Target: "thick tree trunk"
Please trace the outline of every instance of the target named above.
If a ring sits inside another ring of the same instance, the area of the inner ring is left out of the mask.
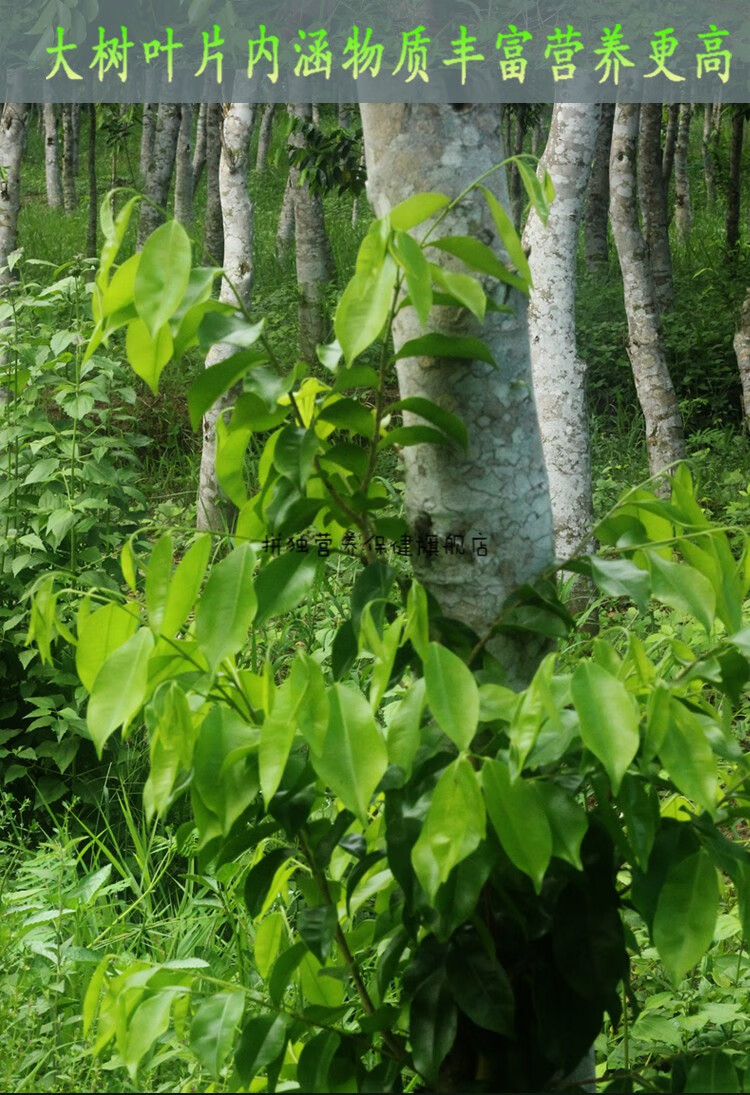
[[[43,107],[43,114],[45,149],[45,170],[47,199],[49,207],[55,209],[62,207],[63,203],[62,185],[59,159],[57,117],[54,103],[45,103]]]
[[[325,289],[334,272],[334,265],[324,222],[322,197],[310,189],[306,183],[300,184],[300,171],[294,165],[290,169],[290,184],[293,196],[296,252],[296,268],[299,293],[299,346],[301,360],[315,363],[317,345],[327,340],[329,323],[325,311]],[[311,106],[307,104],[289,106],[290,113],[297,118],[311,119]],[[289,143],[303,148],[306,140],[301,133],[292,131]]]
[[[219,178],[222,149],[221,139],[223,112],[221,104],[210,103],[207,108],[206,119],[206,206],[204,226],[204,261],[219,265],[223,264],[224,244],[224,232]]]
[[[704,107],[702,142],[702,148],[704,168],[704,175],[707,201],[710,205],[714,205],[716,200],[715,160],[714,156],[715,152],[714,105],[707,102]]]
[[[28,103],[5,103],[0,120],[0,163],[5,169],[0,181],[0,291],[12,278],[7,266],[8,256],[17,248],[17,225],[20,206],[20,166],[23,149],[28,108]]]
[[[75,156],[74,145],[73,104],[62,104],[63,155],[63,196],[65,212],[69,214],[74,212],[77,207],[77,199],[75,179]]]
[[[225,236],[224,245],[224,268],[234,287],[225,279],[222,283],[221,300],[236,304],[235,289],[245,305],[249,305],[253,271],[253,208],[248,193],[247,183],[250,145],[254,108],[247,104],[232,103],[224,116],[219,184]],[[203,420],[203,444],[197,505],[197,528],[202,529],[221,530],[228,525],[232,508],[221,492],[216,475],[216,424],[219,417],[235,398],[235,392],[229,392],[214,404]],[[234,351],[228,344],[216,344],[207,355],[206,368],[228,358]]]
[[[447,536],[463,535],[467,554],[415,559],[417,576],[438,599],[446,615],[458,618],[485,637],[498,617],[508,593],[521,583],[533,580],[552,562],[554,547],[549,493],[531,381],[529,338],[525,298],[514,291],[510,296],[513,314],[489,312],[483,328],[464,310],[437,309],[429,326],[446,333],[479,334],[489,343],[499,366],[453,359],[407,359],[397,363],[401,397],[424,396],[461,417],[468,428],[469,446],[466,455],[433,444],[404,448],[407,514],[416,536],[437,535],[442,547]],[[378,217],[415,192],[435,191],[453,195],[504,158],[500,118],[496,105],[474,104],[457,109],[449,105],[405,104],[362,104],[370,200]],[[503,250],[483,197],[474,195],[441,224],[441,234],[478,235],[499,251]],[[503,636],[490,640],[489,649],[500,659],[512,684],[526,680],[536,667],[538,653],[528,641]],[[394,322],[395,347],[423,333],[413,309],[403,309]],[[502,170],[485,180],[507,210],[509,198]],[[471,554],[480,537],[486,539],[487,555]]]
[[[602,104],[586,203],[584,242],[585,264],[588,272],[593,273],[607,268],[608,262],[609,176],[609,159],[614,111],[614,104]]]
[[[734,338],[733,344],[737,360],[742,392],[742,405],[743,419],[746,430],[750,430],[750,290],[749,288],[743,304],[739,327]]]
[[[87,237],[87,256],[94,257],[97,253],[97,223],[98,205],[96,159],[96,104],[91,102],[88,106],[89,130],[89,142],[87,158],[88,204]]]
[[[672,104],[668,108],[662,163],[662,172],[665,189],[668,193],[674,161],[680,108],[678,104]]]
[[[683,241],[689,236],[692,225],[692,216],[688,170],[688,158],[690,131],[690,126],[692,118],[692,107],[690,103],[680,105],[678,129],[674,160],[675,188],[675,223],[678,235]]]
[[[164,220],[174,166],[181,115],[180,105],[172,103],[160,103],[158,109],[153,149],[146,180],[145,193],[146,200],[141,204],[137,243],[138,249],[142,248],[147,238]]]
[[[199,104],[192,164],[193,196],[194,198],[206,163],[206,146],[207,130],[206,126],[207,110],[207,103]]]
[[[730,253],[734,252],[739,242],[740,209],[741,205],[741,169],[745,114],[745,107],[741,105],[734,105],[733,109],[729,156],[728,187],[727,198],[726,231],[727,248]]]
[[[256,159],[256,171],[263,171],[267,165],[272,135],[273,122],[275,111],[275,104],[269,103],[264,108],[259,129],[259,134]]]
[[[192,104],[182,104],[176,155],[174,213],[175,218],[187,227],[192,221],[193,175],[192,154],[193,108]]]
[[[667,202],[662,173],[661,128],[662,104],[641,104],[638,152],[638,191],[643,219],[643,229],[650,260],[657,302],[662,312],[670,310],[674,304],[674,297]]]
[[[593,520],[590,446],[585,384],[587,367],[577,354],[575,327],[576,257],[580,221],[600,120],[599,104],[555,104],[547,145],[539,165],[542,172],[546,167],[556,190],[546,227],[532,208],[522,239],[529,256],[533,285],[529,307],[532,376],[554,519],[556,555],[565,560],[582,548],[591,549]]]
[[[685,455],[682,426],[678,404],[666,361],[661,321],[645,242],[640,229],[636,196],[636,161],[639,109],[636,104],[618,104],[615,114],[610,165],[610,181],[611,187],[610,216],[622,274],[629,335],[628,350],[639,401],[645,418],[647,450],[651,475],[656,475]]]
[[[151,103],[144,103],[143,108],[139,166],[141,186],[145,188],[148,176],[149,168],[153,151],[156,122],[156,114],[157,104]]]

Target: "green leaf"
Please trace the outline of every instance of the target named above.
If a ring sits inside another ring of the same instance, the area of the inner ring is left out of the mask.
[[[281,430],[273,454],[273,464],[279,473],[292,481],[299,490],[303,490],[313,469],[314,461],[321,445],[314,429],[289,424]]]
[[[436,1083],[440,1066],[453,1045],[457,1031],[457,1012],[444,969],[438,969],[420,985],[411,1002],[410,1011],[410,1038],[415,1069],[432,1085]]]
[[[240,990],[215,994],[202,1001],[195,1014],[190,1027],[190,1048],[204,1068],[216,1078],[220,1077],[222,1067],[234,1043],[236,1029],[242,1017],[245,1003],[244,993]]]
[[[342,429],[361,436],[369,438],[374,437],[375,423],[373,410],[355,399],[347,398],[342,398],[325,406],[317,416],[317,420],[335,425],[337,429]]]
[[[515,156],[512,160],[518,171],[532,205],[538,213],[543,224],[547,223],[549,212],[549,195],[554,196],[554,189],[548,175],[546,173],[543,186],[535,172],[521,156]]]
[[[103,290],[107,283],[109,272],[116,258],[125,236],[131,217],[136,205],[141,201],[140,194],[132,198],[123,206],[113,222],[110,201],[109,193],[104,199],[100,207],[100,218],[105,238],[96,279],[97,285]]]
[[[262,567],[255,581],[255,588],[258,604],[255,626],[262,627],[273,617],[288,613],[297,607],[312,589],[317,571],[319,560],[315,553],[285,552]]]
[[[160,633],[169,590],[172,566],[172,554],[173,548],[171,536],[167,532],[157,542],[152,550],[145,578],[145,590],[146,604],[149,620],[149,625],[156,636]]]
[[[179,631],[197,599],[208,564],[211,550],[211,536],[204,533],[191,545],[178,565],[170,582],[160,628],[161,633],[172,638]]]
[[[532,879],[537,894],[541,893],[541,887],[553,850],[553,838],[544,803],[535,784],[523,779],[512,782],[509,767],[500,761],[485,761],[482,771],[482,781],[488,813],[502,846],[513,864]]]
[[[424,672],[428,705],[441,729],[461,750],[468,749],[477,730],[479,711],[479,695],[477,685],[471,672],[461,659],[451,651],[437,643],[430,642],[424,664]]]
[[[303,941],[299,941],[279,955],[274,964],[267,986],[269,997],[273,1005],[278,1007],[284,997],[286,991],[293,982],[294,975],[300,964],[307,953],[307,949]]]
[[[410,298],[422,326],[426,325],[433,302],[432,279],[429,265],[419,244],[406,232],[396,231],[391,244],[392,254],[405,273],[407,286]]]
[[[285,916],[279,911],[268,914],[257,926],[253,948],[253,956],[256,967],[261,978],[265,981],[278,955],[285,932]]]
[[[421,733],[420,724],[425,702],[425,678],[418,678],[410,687],[401,700],[387,708],[390,715],[387,725],[387,747],[389,764],[399,766],[404,772],[407,782],[411,775],[413,762],[421,742]]]
[[[230,555],[213,568],[198,606],[195,622],[195,638],[214,671],[222,659],[237,652],[246,642],[248,630],[255,614],[257,602],[252,579],[255,562],[255,554],[248,544],[241,544],[233,549]]]
[[[235,1065],[243,1085],[247,1087],[259,1071],[275,1061],[284,1051],[288,1035],[288,1020],[284,1015],[262,1014],[250,1019],[243,1029],[235,1055]]]
[[[457,257],[469,267],[491,276],[520,290],[528,293],[528,285],[523,279],[511,273],[488,246],[472,236],[452,236],[436,241],[430,245],[445,251]]]
[[[300,909],[297,920],[297,929],[302,939],[308,948],[322,966],[330,954],[338,925],[338,917],[335,907],[328,905],[323,905],[314,907]]]
[[[328,721],[329,709],[323,676],[317,664],[304,654],[299,654],[293,663],[291,672],[276,694],[271,714],[266,717],[260,732],[259,757],[261,788],[267,809],[280,783],[297,729],[301,729],[312,748],[316,750],[321,747]]]
[[[472,276],[447,270],[435,264],[429,264],[434,281],[443,288],[463,306],[473,313],[480,322],[484,320],[487,298],[480,282]]]
[[[580,848],[588,827],[588,818],[585,810],[573,797],[556,784],[540,780],[535,785],[537,795],[545,811],[552,836],[552,855],[569,863],[578,870],[584,870],[580,855]]]
[[[123,263],[114,274],[109,285],[103,292],[101,302],[101,315],[106,318],[132,304],[134,299],[134,289],[136,273],[140,262],[141,254],[137,253]]]
[[[139,709],[146,698],[148,679],[148,661],[155,642],[149,629],[141,628],[111,655],[107,659],[97,674],[87,708],[87,725],[100,759],[105,742],[117,728],[129,722]]]
[[[385,255],[379,268],[367,275],[354,275],[341,296],[335,313],[334,328],[337,340],[341,346],[348,365],[378,338],[386,323],[392,302],[397,272],[397,265],[389,255]]]
[[[205,413],[212,407],[216,400],[241,379],[253,367],[263,364],[269,360],[266,352],[262,350],[243,350],[205,369],[189,389],[187,398],[191,424],[194,430],[198,429]]]
[[[628,596],[642,611],[646,610],[651,591],[649,574],[628,559],[607,559],[593,555],[590,559],[591,569],[591,577],[600,591],[611,596]]]
[[[408,397],[395,403],[389,408],[389,412],[398,411],[406,411],[419,416],[432,424],[459,444],[466,451],[468,444],[468,432],[464,423],[460,418],[429,400],[422,397]]]
[[[394,356],[395,360],[413,357],[421,357],[439,359],[453,359],[481,360],[496,367],[496,362],[488,346],[481,339],[469,336],[448,335],[437,333],[431,333],[405,342]]]
[[[579,717],[581,736],[585,745],[602,763],[609,777],[613,793],[617,794],[623,776],[636,755],[639,744],[639,713],[637,704],[622,682],[600,666],[592,662],[583,662],[577,667],[571,682],[572,698]]]
[[[510,1038],[514,1037],[514,1017],[515,1005],[512,987],[505,971],[496,958],[488,953],[484,944],[475,931],[468,934],[461,932],[454,937],[446,965],[446,973],[451,992],[460,1009],[480,1028],[492,1031]]]
[[[329,1090],[328,1076],[332,1061],[341,1041],[340,1037],[334,1030],[319,1033],[306,1042],[299,1056],[297,1071],[297,1080],[300,1086],[299,1090],[309,1092],[324,1092]]]
[[[419,835],[411,854],[414,870],[430,901],[434,901],[437,892],[455,866],[470,855],[484,838],[486,822],[484,806],[476,775],[469,761],[464,757],[459,757],[443,771],[434,790],[432,799]]]
[[[399,427],[389,431],[386,436],[379,441],[377,447],[378,451],[382,451],[396,444],[405,447],[418,444],[428,444],[451,445],[451,438],[439,431],[428,426],[414,425],[415,426]]]
[[[250,915],[253,919],[261,915],[268,899],[272,884],[279,870],[293,855],[293,849],[287,847],[276,848],[264,855],[262,859],[253,866],[247,874],[244,883],[244,899]]]
[[[216,421],[216,477],[223,491],[236,508],[240,509],[249,500],[245,481],[244,458],[251,436],[250,429],[239,429],[232,431],[228,429],[223,415],[219,415]]]
[[[169,326],[165,323],[153,336],[142,319],[137,319],[128,324],[126,339],[126,352],[128,361],[135,372],[146,382],[153,393],[158,395],[159,379],[161,374],[173,356],[173,341]]]
[[[739,1085],[737,1071],[735,1067],[733,1057],[723,1051],[705,1054],[693,1059],[689,1064],[686,1082],[683,1090],[687,1093],[733,1093],[743,1090]]]
[[[713,815],[717,809],[718,774],[716,760],[702,723],[694,713],[673,696],[669,706],[669,722],[658,750],[661,762],[678,788],[687,796]]]
[[[168,1029],[171,1007],[176,997],[174,992],[164,991],[148,997],[136,1007],[128,1023],[124,1051],[121,1056],[133,1081],[135,1079],[139,1063],[155,1042]]]
[[[647,554],[654,598],[669,607],[693,617],[710,633],[715,615],[715,596],[713,588],[709,580],[693,567],[668,561],[650,550]]]
[[[78,675],[88,692],[92,691],[98,673],[109,656],[126,642],[137,631],[139,611],[137,604],[130,602],[126,605],[112,603],[104,606],[88,616],[78,629],[78,643],[76,649],[76,668]]]
[[[394,207],[391,211],[389,217],[392,228],[398,230],[407,231],[431,217],[450,204],[450,198],[443,194],[434,192],[425,192],[411,196]]]
[[[192,265],[192,251],[189,237],[181,224],[175,219],[157,228],[145,243],[136,275],[134,296],[136,309],[153,339],[176,311],[188,287]]]
[[[481,185],[480,189],[484,195],[494,221],[501,240],[510,260],[514,265],[519,273],[522,284],[518,286],[523,291],[527,293],[532,284],[531,271],[521,241],[512,222],[495,195],[487,188]]]
[[[653,931],[654,943],[673,983],[678,984],[684,976],[701,958],[712,942],[720,898],[717,874],[708,852],[702,849],[679,862],[669,873],[659,896],[654,918]]]
[[[329,725],[320,754],[311,753],[311,760],[317,774],[327,783],[348,809],[357,815],[362,822],[366,824],[370,800],[387,767],[388,761],[385,743],[368,704],[362,694],[341,684],[335,684],[329,691],[330,713]]]
[[[228,314],[221,311],[213,310],[204,314],[198,330],[199,345],[205,350],[217,343],[234,346],[243,349],[248,349],[257,343],[263,332],[265,320],[261,320],[255,324],[250,324],[243,316],[232,313]]]

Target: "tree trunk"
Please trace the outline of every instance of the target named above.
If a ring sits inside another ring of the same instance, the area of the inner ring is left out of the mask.
[[[671,310],[674,304],[674,296],[666,194],[662,175],[661,124],[662,104],[641,104],[638,151],[638,191],[643,219],[643,229],[651,266],[658,306],[662,312]]]
[[[320,109],[319,104],[311,104],[311,119],[313,124],[316,128],[320,128]]]
[[[585,263],[587,271],[591,273],[606,269],[608,265],[609,176],[609,159],[614,111],[614,104],[602,104],[586,203],[584,238]]]
[[[731,255],[736,249],[739,241],[740,212],[741,200],[741,168],[745,115],[745,107],[741,105],[734,105],[733,109],[729,156],[728,188],[727,197],[726,230],[727,248]]]
[[[80,103],[73,103],[71,111],[72,139],[73,173],[77,179],[79,168],[80,136],[81,132],[82,114],[82,108]]]
[[[234,287],[226,279],[222,282],[221,299],[228,303],[236,303],[235,289],[245,305],[249,306],[253,272],[253,207],[248,194],[247,182],[254,107],[248,104],[232,103],[224,116],[219,178],[219,187],[224,229],[224,268]],[[197,504],[197,527],[201,529],[222,530],[230,523],[231,507],[221,492],[216,475],[216,424],[219,417],[234,400],[236,392],[227,393],[216,402],[203,419],[203,443]],[[209,367],[229,357],[234,351],[229,344],[216,344],[209,351],[205,364]]]
[[[45,103],[43,107],[43,114],[45,149],[45,166],[47,201],[50,208],[57,209],[63,205],[62,185],[59,160],[58,143],[57,118],[55,105],[51,103]]]
[[[743,304],[739,327],[735,335],[733,345],[737,360],[742,392],[742,405],[743,419],[746,430],[750,430],[750,290],[749,288]]]
[[[662,172],[665,189],[668,193],[673,168],[679,116],[680,104],[671,104],[668,109],[662,163]]]
[[[221,137],[223,112],[221,104],[210,103],[207,108],[206,121],[206,207],[204,225],[204,262],[219,265],[223,264],[224,244],[224,231],[222,215],[222,205],[220,191],[220,165],[222,150]]]
[[[713,206],[716,200],[715,161],[714,157],[715,147],[714,112],[713,104],[705,103],[704,110],[702,144],[706,193],[707,202]]]
[[[97,220],[98,206],[96,160],[96,104],[91,102],[88,106],[89,128],[89,144],[87,158],[88,204],[87,239],[87,255],[93,257],[97,255]]]
[[[8,268],[8,257],[17,248],[17,225],[20,206],[20,166],[23,149],[28,108],[28,103],[5,103],[0,120],[0,163],[5,169],[0,181],[0,291],[11,279],[11,274]]]
[[[160,103],[158,109],[153,149],[146,180],[145,193],[146,200],[141,203],[137,243],[138,249],[142,248],[147,238],[164,220],[174,166],[181,115],[180,105],[172,103]]]
[[[352,119],[352,104],[345,104],[341,103],[338,107],[338,111],[337,124],[339,129],[347,130],[351,127]]]
[[[615,114],[610,165],[610,216],[622,274],[629,335],[628,350],[640,405],[645,418],[647,451],[651,475],[656,475],[685,455],[682,426],[678,404],[666,361],[661,322],[645,242],[640,229],[636,196],[636,157],[639,111],[637,104],[617,104]]]
[[[499,616],[506,597],[518,584],[534,580],[552,561],[554,550],[549,494],[531,381],[529,337],[524,296],[511,292],[512,314],[490,312],[480,333],[493,351],[499,366],[453,359],[404,359],[397,364],[401,397],[424,396],[461,417],[468,429],[469,447],[466,455],[433,444],[404,448],[407,517],[416,535],[435,534],[443,544],[447,535],[463,535],[467,554],[414,560],[416,575],[438,599],[446,616],[456,617],[485,637]],[[496,105],[473,104],[457,109],[449,105],[407,104],[362,104],[369,196],[377,216],[384,216],[394,205],[419,191],[437,191],[456,196],[464,187],[504,158],[500,118]],[[440,227],[444,234],[480,235],[499,251],[503,250],[484,199],[477,194],[450,215]],[[500,659],[512,684],[526,680],[536,667],[538,651],[527,641],[500,635],[489,641],[489,650]],[[453,334],[477,334],[478,323],[464,310],[437,309],[429,327]],[[423,333],[413,309],[403,309],[394,320],[395,347]],[[509,200],[503,171],[497,171],[485,181],[507,210]],[[487,555],[469,554],[476,537],[486,539]]]
[[[207,103],[199,104],[192,165],[193,196],[194,198],[206,163],[207,115]]]
[[[77,198],[75,180],[74,151],[73,104],[62,104],[63,153],[63,196],[65,212],[69,214],[74,212],[77,207]]]
[[[280,258],[285,254],[291,245],[294,238],[295,229],[294,210],[294,196],[292,180],[290,172],[285,186],[276,236],[276,253]]]
[[[586,401],[586,366],[577,353],[575,326],[576,258],[579,227],[600,120],[599,104],[555,104],[547,145],[540,163],[540,172],[547,168],[556,191],[546,227],[532,208],[522,239],[529,258],[533,283],[529,307],[532,376],[550,492],[557,558],[566,559],[582,549],[592,549],[593,512],[589,431]]]
[[[301,360],[315,363],[317,345],[327,340],[329,323],[325,310],[325,288],[333,275],[334,265],[324,222],[322,197],[310,189],[306,183],[300,185],[298,168],[291,166],[290,171],[290,185],[293,195],[296,253],[296,268],[299,293],[299,346]],[[289,106],[290,113],[295,117],[310,120],[312,107],[306,104]],[[300,147],[305,147],[305,138],[300,132],[290,133],[290,144]]]
[[[193,108],[192,104],[182,104],[176,155],[174,212],[175,219],[187,227],[192,223],[193,178],[192,153]]]
[[[524,190],[518,168],[513,164],[510,176],[510,198],[513,222],[517,231],[520,230],[524,204]],[[523,153],[526,126],[526,118],[527,108],[525,104],[516,104],[514,114],[512,155],[519,156]]]
[[[678,235],[683,241],[689,236],[692,225],[692,217],[688,170],[688,158],[690,131],[690,126],[692,118],[692,107],[690,103],[685,103],[680,106],[678,129],[674,160],[675,188],[675,222]]]
[[[270,103],[265,106],[261,120],[259,131],[259,135],[256,160],[256,171],[263,171],[267,165],[272,135],[273,120],[275,111],[275,104]]]
[[[142,188],[145,188],[148,176],[151,159],[153,152],[156,121],[156,104],[150,103],[145,103],[143,108],[139,168]]]

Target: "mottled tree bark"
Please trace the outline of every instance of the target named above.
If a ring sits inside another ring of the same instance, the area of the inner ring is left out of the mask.
[[[153,150],[155,130],[157,104],[151,103],[145,103],[143,107],[139,167],[141,186],[145,187],[148,175],[149,167]]]
[[[63,156],[62,164],[63,172],[63,195],[65,213],[73,213],[78,205],[75,180],[75,164],[73,114],[73,104],[62,104]]]
[[[628,323],[628,350],[640,406],[644,414],[650,474],[656,475],[685,455],[682,426],[678,404],[666,361],[662,328],[646,246],[640,229],[636,196],[636,161],[639,109],[637,104],[618,104],[615,113],[610,164],[610,216],[623,279],[625,305]]]
[[[267,166],[268,158],[271,142],[274,116],[275,112],[275,104],[269,103],[264,108],[260,123],[258,143],[256,158],[256,170],[261,171]]]
[[[57,116],[54,103],[44,103],[43,108],[43,114],[45,149],[45,171],[47,200],[50,208],[57,209],[63,205],[62,185],[59,158]]]
[[[223,113],[221,104],[210,103],[207,108],[206,121],[206,207],[204,225],[204,261],[221,265],[223,261],[224,247],[224,233],[219,178],[222,149],[221,138]]]
[[[5,169],[0,182],[0,293],[11,277],[7,264],[8,256],[17,248],[17,227],[20,204],[20,166],[25,136],[28,104],[8,102],[4,106],[0,120],[0,163]]]
[[[207,103],[199,104],[194,147],[192,164],[193,196],[194,198],[206,163],[206,146],[207,130],[206,126],[207,110]]]
[[[742,307],[740,323],[733,342],[741,384],[743,420],[746,430],[750,430],[750,290],[749,288]]]
[[[662,172],[665,189],[668,192],[671,179],[675,153],[679,116],[679,104],[673,104],[668,107],[662,162]]]
[[[531,380],[529,339],[525,297],[511,292],[512,314],[489,312],[480,333],[476,320],[464,310],[435,309],[429,328],[455,334],[481,334],[493,350],[498,368],[476,361],[417,358],[397,362],[401,397],[422,395],[461,417],[468,428],[469,446],[466,455],[436,445],[416,445],[404,449],[407,515],[416,535],[436,534],[442,544],[448,535],[463,535],[468,547],[476,536],[487,537],[487,555],[445,555],[414,563],[418,577],[439,600],[446,615],[456,617],[485,637],[498,617],[508,593],[524,581],[533,581],[552,561],[554,550],[550,500]],[[499,112],[495,105],[473,104],[458,110],[449,105],[405,104],[361,104],[368,172],[368,195],[379,217],[399,202],[422,190],[456,195],[483,171],[504,159]],[[441,224],[441,234],[475,235],[499,251],[503,250],[483,197],[475,194]],[[510,683],[526,681],[537,665],[538,651],[528,642],[504,636],[491,639],[489,647],[505,667]],[[412,309],[403,309],[394,320],[395,347],[423,332]],[[502,170],[485,180],[507,210],[508,194]]]
[[[192,104],[182,104],[176,154],[175,179],[174,214],[175,218],[187,227],[192,221],[193,176],[192,155],[192,144],[193,122],[194,113]]]
[[[657,302],[661,311],[670,310],[674,304],[674,297],[667,202],[662,173],[661,128],[662,104],[645,104],[641,104],[637,163],[638,167],[638,191],[643,220],[643,229],[650,260]]]
[[[609,159],[614,111],[614,104],[602,104],[586,203],[584,238],[585,265],[588,272],[593,273],[608,267],[609,179]]]
[[[300,183],[300,170],[292,165],[290,169],[290,186],[293,194],[297,277],[299,293],[299,347],[301,360],[316,362],[316,347],[327,340],[329,322],[325,312],[325,287],[333,276],[334,266],[324,221],[322,197],[310,189],[307,183]],[[306,104],[289,106],[290,113],[295,117],[310,120],[312,107]],[[293,131],[290,135],[290,144],[304,148],[305,138],[301,133]]]
[[[291,172],[287,179],[282,200],[275,242],[276,253],[280,258],[287,252],[293,241],[295,229],[294,214],[294,196]]]
[[[714,205],[716,200],[715,153],[714,105],[707,102],[704,106],[702,141],[702,147],[706,193],[707,200],[710,205]]]
[[[252,283],[253,207],[248,194],[247,179],[254,108],[248,104],[232,103],[224,116],[219,179],[219,187],[224,229],[224,268],[228,278],[222,282],[221,299],[229,303],[236,303],[235,289],[245,305],[249,305]],[[234,400],[236,392],[228,392],[216,402],[203,418],[203,443],[197,504],[197,528],[221,530],[229,525],[232,507],[221,492],[216,474],[216,424],[219,417]],[[206,368],[228,358],[234,351],[228,344],[217,344],[207,353]]]
[[[685,103],[680,105],[679,120],[674,160],[675,190],[675,223],[678,235],[683,240],[689,236],[692,225],[692,216],[688,169],[688,157],[690,130],[690,126],[692,118],[692,107],[690,103]]]
[[[153,148],[144,189],[146,199],[141,203],[137,242],[137,248],[142,248],[147,238],[165,219],[164,209],[167,205],[174,166],[181,115],[180,105],[172,103],[161,103],[158,108]]]
[[[739,240],[740,208],[741,204],[741,168],[745,115],[745,106],[736,104],[733,107],[729,155],[726,225],[726,234],[727,248],[730,253],[734,252],[737,247]]]
[[[524,247],[528,251],[533,283],[529,307],[532,376],[553,513],[556,555],[565,560],[582,548],[592,549],[593,514],[589,428],[586,401],[586,366],[577,353],[575,324],[576,257],[579,228],[600,121],[599,104],[555,104],[546,148],[540,162],[540,171],[548,170],[556,191],[546,227],[532,208],[523,236]]]

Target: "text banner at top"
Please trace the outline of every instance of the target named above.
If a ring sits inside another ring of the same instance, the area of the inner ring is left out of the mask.
[[[258,0],[51,0],[1,0],[0,77],[5,83],[5,100],[125,102],[167,101],[326,102],[594,102],[750,101],[750,3],[746,0],[719,0],[714,5],[676,0],[655,4],[637,0],[385,0],[303,0],[303,4]]]

